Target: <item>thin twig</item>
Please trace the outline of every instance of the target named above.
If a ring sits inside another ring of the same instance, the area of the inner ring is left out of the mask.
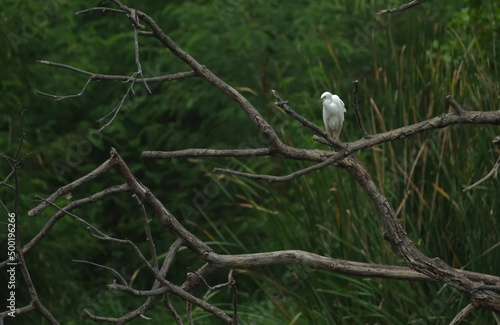
[[[125,315],[117,319],[116,323],[125,323],[138,317],[139,317],[154,306],[155,299],[159,295],[147,295],[146,294],[147,298],[143,304],[134,310],[126,313]],[[162,278],[166,278],[167,273],[175,255],[180,247],[183,245],[184,239],[177,238],[170,247],[159,273]],[[155,290],[161,289],[164,295],[168,292],[168,288],[164,286],[156,279],[151,289],[145,293],[159,292]]]
[[[210,286],[203,276],[197,273],[196,271],[192,270],[191,269],[191,273],[195,275],[201,279],[203,283],[207,286],[208,290],[207,291],[204,295],[202,299],[205,300],[206,300],[211,293],[224,287],[232,285],[231,284],[232,275],[231,277],[232,271],[232,269],[231,269],[229,274],[228,281],[229,282],[220,284],[214,286]]]
[[[460,311],[450,323],[449,325],[455,325],[460,323],[468,314],[476,309],[477,308],[473,305],[475,304],[470,303]]]
[[[17,316],[22,314],[25,313],[36,310],[36,307],[32,304],[34,303],[30,303],[29,305],[18,308],[15,309],[14,314],[15,315]],[[7,310],[0,313],[0,325],[3,325],[2,320],[8,317],[11,312],[10,310]]]
[[[142,68],[139,59],[138,43],[137,34],[138,36],[137,27],[134,30],[134,42],[136,58],[137,70],[132,76],[114,75],[105,75],[93,73],[67,65],[43,60],[39,60],[35,62],[63,68],[89,76],[85,84],[79,93],[68,95],[56,95],[40,91],[37,91],[38,94],[53,98],[57,101],[82,96],[92,81],[98,81],[102,80],[113,81],[121,81],[126,83],[131,82],[131,84],[117,106],[116,106],[104,117],[98,120],[100,122],[110,115],[113,115],[111,119],[103,126],[98,130],[101,131],[109,125],[116,117],[124,103],[130,92],[135,93],[133,87],[135,83],[143,83],[150,94],[151,92],[148,83],[151,82],[162,82],[198,76],[193,72],[184,72],[163,76],[148,78],[144,78],[142,72]],[[140,75],[142,78],[138,78]]]
[[[453,108],[455,113],[456,114],[461,116],[465,114],[465,110],[459,105],[451,95],[452,94],[448,93],[447,94],[445,97],[450,104]]]
[[[247,178],[259,180],[264,180],[270,182],[279,182],[292,180],[311,172],[318,170],[327,166],[334,163],[334,161],[343,155],[336,155],[320,163],[314,165],[292,173],[288,175],[282,176],[265,175],[249,173],[241,172],[229,169],[214,168],[214,173],[231,175],[247,177]]]
[[[161,295],[169,291],[169,287],[160,287],[155,289],[147,290],[137,290],[133,288],[126,284],[127,285],[123,285],[117,284],[115,280],[112,284],[107,285],[108,289],[115,291],[121,291],[129,293],[135,296],[147,297],[148,296],[156,296]]]
[[[230,284],[232,290],[233,298],[233,324],[238,324],[237,308],[238,302],[238,294],[237,289],[236,282],[232,276],[231,276],[229,284]]]
[[[187,302],[186,303],[186,308],[187,320],[189,325],[195,325],[193,324],[192,313],[192,305],[189,301]]]
[[[164,278],[165,278],[172,263],[175,256],[178,251],[184,244],[184,239],[180,238],[177,238],[172,244],[169,249],[166,256],[162,266],[160,270],[160,275]]]
[[[134,41],[135,57],[135,61],[137,66],[137,70],[135,78],[138,76],[140,76],[144,78],[142,70],[142,66],[140,62],[139,51],[139,45],[138,38],[139,26],[141,26],[139,23],[139,19],[137,15],[137,10],[136,8],[133,15],[134,27]],[[152,93],[146,82],[145,85],[146,88],[150,94]]]
[[[70,95],[55,95],[40,91],[37,90],[36,93],[42,95],[53,98],[57,101],[60,101],[65,99],[78,97],[82,95],[85,91],[90,83],[96,79],[92,77],[90,77],[85,84],[79,93]]]
[[[111,157],[101,165],[86,175],[60,188],[46,199],[33,209],[27,212],[30,217],[35,216],[44,210],[59,198],[65,195],[70,192],[75,188],[95,178],[117,163]]]
[[[109,270],[116,275],[117,278],[125,285],[127,285],[127,281],[121,276],[119,272],[112,268],[107,266],[95,263],[89,261],[81,260],[72,260],[75,262],[81,263],[88,264],[102,268]]]
[[[110,112],[103,117],[97,120],[100,123],[104,121],[108,116],[112,115],[111,119],[107,122],[101,127],[100,127],[99,131],[102,131],[114,121],[116,117],[123,105],[127,97],[129,96],[130,92],[134,92],[133,89],[134,85],[136,81],[136,78],[134,77],[130,85],[120,101]]]
[[[113,8],[105,7],[93,7],[95,8],[90,8],[79,11],[76,12],[77,15],[87,13],[93,11],[99,11],[103,12],[107,11],[119,13],[127,13],[123,10]]]
[[[135,194],[131,197],[133,197],[139,206],[140,208],[141,215],[143,218],[143,222],[146,234],[146,240],[148,241],[150,249],[151,257],[152,255],[153,267],[158,270],[158,262],[156,252],[156,250],[153,238],[151,234],[151,230],[149,224],[151,220],[147,219],[147,214],[144,206],[141,200]]]
[[[35,62],[52,66],[58,67],[72,71],[91,77],[93,81],[118,81],[127,82],[132,78],[130,76],[120,75],[110,75],[95,73],[84,70],[77,68],[64,64],[43,60],[37,60]],[[169,81],[184,79],[192,77],[196,77],[197,75],[193,70],[188,72],[181,72],[162,76],[145,78],[137,78],[136,81],[138,83],[149,83]]]
[[[76,220],[87,225],[87,228],[92,236],[103,241],[108,241],[120,244],[128,244],[134,249],[137,255],[142,262],[161,284],[169,288],[171,292],[207,311],[211,313],[228,324],[231,322],[231,318],[220,309],[209,304],[200,299],[193,296],[164,279],[160,273],[149,263],[140,250],[133,242],[127,239],[120,239],[108,236],[86,221],[68,211],[45,199],[38,197],[40,199],[44,201],[49,205],[53,206],[71,216]],[[86,312],[92,320],[102,320],[106,319],[108,321],[113,318],[103,318],[93,315],[86,311]],[[41,311],[45,318],[50,322],[49,314],[45,314]],[[113,157],[117,152],[113,149],[111,153]],[[137,192],[143,194],[141,186]],[[125,171],[123,172],[127,173],[130,171]]]
[[[500,155],[495,164],[489,173],[484,177],[468,187],[463,190],[464,193],[476,187],[483,182],[491,177],[493,177],[495,180],[497,177],[497,173],[500,166]]]
[[[181,289],[182,289],[188,292],[192,292],[195,287],[201,282],[201,278],[197,276],[192,273],[188,273],[188,275],[185,282],[181,285]],[[202,277],[206,277],[219,268],[210,263],[206,263],[195,271]],[[192,274],[192,276],[189,275]]]
[[[167,308],[171,313],[177,325],[183,325],[182,321],[179,316],[175,309],[171,303],[169,298],[169,294],[167,291],[165,294],[164,292],[163,299],[164,303]]]
[[[410,2],[399,6],[395,8],[389,9],[381,10],[376,13],[379,15],[393,13],[401,12],[407,10],[420,4],[426,1],[427,0],[414,0]]]
[[[90,230],[94,237],[101,239],[101,237],[106,238],[109,240],[114,241],[118,243],[124,243],[128,240],[125,240],[117,239],[110,237],[102,232],[90,223],[74,214],[65,209],[60,207],[54,203],[51,202],[37,195],[35,197],[45,202],[54,207],[60,211],[74,218],[75,220],[80,222],[86,225],[89,230]],[[95,234],[91,231],[95,231],[98,235]]]
[[[74,201],[65,207],[65,211],[71,211],[76,208],[85,206],[103,199],[113,194],[124,192],[130,190],[127,184],[123,184],[110,187],[89,197]],[[22,248],[22,252],[26,253],[45,237],[53,226],[57,224],[55,223],[67,214],[63,211],[59,210],[47,221],[41,230]],[[0,268],[4,267],[8,261],[6,260],[0,263]]]

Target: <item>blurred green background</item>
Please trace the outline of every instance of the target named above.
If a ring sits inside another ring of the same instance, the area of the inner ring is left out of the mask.
[[[99,11],[75,16],[75,12],[93,6],[85,1],[22,1],[2,0],[0,57],[3,77],[0,81],[0,151],[13,156],[22,130],[26,135],[21,155],[31,154],[21,168],[19,224],[23,244],[31,239],[56,210],[50,209],[33,219],[26,212],[37,205],[33,195],[45,196],[94,169],[109,157],[110,146],[115,147],[138,177],[186,227],[219,253],[236,254],[291,249],[300,249],[340,259],[395,265],[406,265],[383,239],[379,213],[349,174],[333,166],[286,183],[273,184],[211,174],[212,168],[237,165],[240,170],[281,176],[311,165],[307,162],[285,161],[278,158],[141,160],[139,156],[145,150],[176,150],[188,148],[257,148],[265,145],[258,130],[236,104],[198,77],[148,86],[153,93],[137,84],[114,123],[100,133],[98,120],[119,103],[129,86],[120,82],[94,82],[81,97],[58,101],[36,94],[36,90],[59,95],[78,94],[87,78],[67,70],[37,64],[34,60],[49,60],[104,74],[130,75],[136,70],[132,26],[123,15]],[[341,96],[348,110],[341,140],[355,141],[362,135],[355,123],[352,94],[354,80],[360,80],[359,98],[363,124],[373,134],[428,119],[450,111],[444,97],[448,91],[467,110],[498,110],[499,98],[499,4],[494,0],[431,1],[401,14],[379,17],[375,12],[404,2],[374,0],[332,1],[271,1],[256,0],[176,1],[166,3],[149,1],[124,1],[151,15],[166,33],[182,48],[247,97],[270,122],[285,143],[302,148],[325,148],[312,140],[312,132],[289,119],[274,106],[273,88],[293,109],[322,127],[321,108],[311,106],[325,90]],[[489,180],[465,195],[461,190],[486,175],[500,153],[490,142],[499,132],[498,126],[459,126],[440,129],[356,153],[393,205],[413,242],[429,257],[439,257],[454,267],[500,276],[498,181]],[[238,285],[240,322],[246,324],[447,324],[467,303],[466,297],[442,285],[352,277],[290,265],[234,270]],[[108,271],[72,261],[79,258],[115,268],[138,289],[148,289],[153,281],[131,249],[98,241],[90,236],[83,225],[66,216],[56,224],[47,237],[25,256],[41,300],[61,324],[91,324],[81,311],[85,308],[100,316],[119,317],[143,304],[143,299],[106,291],[114,276]],[[121,194],[73,212],[112,236],[131,239],[148,253],[140,212],[127,195]],[[140,37],[140,56],[145,78],[191,70],[153,39]],[[61,206],[123,181],[115,170],[72,192],[73,198],[57,201]],[[176,284],[182,283],[189,268],[195,269],[204,263],[187,249],[180,251],[168,276]],[[172,324],[170,314],[158,298],[155,307],[146,314],[152,321],[137,319],[130,324]],[[165,252],[174,239],[155,222],[151,223],[159,254]],[[491,324],[500,320],[488,311],[477,311],[467,317],[462,324]],[[209,301],[231,314],[231,296],[225,288],[210,296]],[[34,312],[16,317],[14,324],[47,324]],[[17,295],[18,308],[30,302],[19,273]],[[210,314],[194,309],[195,324],[218,323]],[[226,281],[228,270],[219,270],[206,280],[212,285]],[[0,229],[1,259],[5,260],[7,226]],[[2,186],[1,199],[12,209],[13,192]],[[179,298],[172,301],[185,321],[185,307]],[[0,169],[3,179],[11,170],[3,160]]]

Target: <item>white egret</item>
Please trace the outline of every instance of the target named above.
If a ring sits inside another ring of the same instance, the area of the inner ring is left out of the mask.
[[[344,121],[344,115],[346,111],[345,106],[343,102],[337,95],[333,95],[329,92],[324,92],[319,100],[315,103],[314,103],[313,107],[320,102],[324,103],[323,104],[323,120],[325,125],[326,131],[329,136],[339,140],[339,135],[343,125]]]

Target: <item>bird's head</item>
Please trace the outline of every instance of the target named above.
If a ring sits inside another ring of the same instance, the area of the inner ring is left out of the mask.
[[[332,94],[329,92],[324,92],[321,96],[321,98],[313,104],[313,107],[319,103],[332,98]]]

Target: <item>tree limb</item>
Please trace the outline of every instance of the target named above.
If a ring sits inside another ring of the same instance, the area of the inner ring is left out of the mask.
[[[389,9],[381,10],[376,13],[379,15],[393,13],[401,12],[407,10],[420,4],[426,1],[427,0],[414,0],[410,2],[399,6],[395,8]]]

